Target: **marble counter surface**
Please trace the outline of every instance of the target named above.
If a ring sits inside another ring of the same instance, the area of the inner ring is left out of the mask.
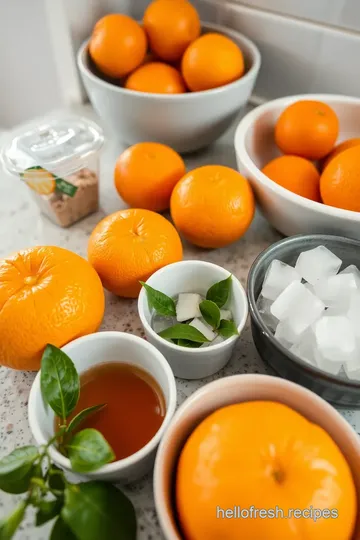
[[[68,229],[61,229],[49,222],[46,218],[40,217],[25,185],[0,171],[0,258],[20,249],[41,244],[57,245],[74,251],[82,256],[86,256],[88,238],[95,225],[102,217],[124,207],[113,186],[113,169],[116,158],[124,148],[112,140],[108,140],[101,157],[101,211]],[[32,439],[27,420],[27,404],[30,388],[35,375],[31,373],[17,372],[0,367],[0,457],[6,455],[15,447],[31,443]],[[184,242],[184,258],[206,260],[222,266],[237,276],[245,287],[249,267],[257,255],[266,247],[280,238],[279,234],[271,228],[261,216],[257,214],[250,229],[242,239],[226,248],[206,252]],[[250,329],[247,325],[231,360],[224,370],[212,377],[199,381],[187,381],[177,380],[179,405],[200,386],[219,377],[241,373],[266,373],[270,371],[260,359],[253,344]],[[125,489],[135,505],[138,518],[138,540],[155,540],[161,538],[154,508],[151,475],[140,482]],[[120,299],[107,293],[106,298],[106,312],[101,330],[116,330],[143,335],[136,307],[136,301]],[[210,148],[187,158],[187,167],[192,168],[206,164],[221,164],[236,168],[236,163],[232,140],[234,130],[230,130],[226,135]],[[15,538],[19,540],[44,540],[48,538],[49,525],[35,529],[30,512]],[[9,513],[16,499],[0,491],[0,518]],[[356,430],[360,433],[360,412],[341,411]],[[87,116],[95,117],[89,105],[76,110]]]

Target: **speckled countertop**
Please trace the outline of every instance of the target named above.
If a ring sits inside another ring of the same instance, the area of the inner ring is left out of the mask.
[[[0,170],[0,258],[20,249],[41,244],[51,244],[67,248],[85,257],[88,238],[96,223],[105,215],[123,208],[122,204],[113,186],[112,172],[116,158],[124,148],[110,139],[104,148],[101,161],[101,211],[68,229],[60,229],[38,214],[37,208],[30,197],[28,188],[18,180],[9,178]],[[32,439],[27,420],[27,404],[30,388],[35,375],[31,373],[17,372],[0,367],[0,457],[9,453],[14,447],[31,443]],[[223,266],[238,277],[245,286],[249,268],[257,255],[266,247],[279,239],[280,235],[271,228],[261,216],[257,214],[250,229],[240,241],[226,248],[210,251],[204,251],[185,243],[184,259],[204,259]],[[260,359],[253,344],[250,329],[248,324],[227,367],[214,376],[200,381],[177,381],[179,405],[200,386],[217,378],[238,373],[265,373],[270,371]],[[126,489],[136,508],[138,519],[138,540],[153,540],[161,538],[154,508],[152,489],[152,479],[150,475],[140,482]],[[120,299],[107,293],[105,316],[101,330],[117,330],[143,335],[136,307],[136,301]],[[236,168],[235,156],[233,148],[233,130],[229,131],[219,142],[205,151],[197,153],[187,159],[188,168],[192,168],[205,164],[221,164]],[[49,525],[37,529],[32,526],[32,516],[28,515],[16,536],[16,540],[44,540],[48,538]],[[10,512],[16,498],[0,492],[0,518]],[[356,430],[360,433],[360,412],[341,411]],[[75,111],[96,119],[89,105]]]

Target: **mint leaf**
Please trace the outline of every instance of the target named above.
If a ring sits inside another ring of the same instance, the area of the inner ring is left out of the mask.
[[[76,434],[72,439],[65,447],[67,449],[72,468],[75,472],[84,473],[88,473],[96,470],[115,459],[115,454],[101,433],[94,429],[88,428]]]
[[[31,478],[33,476],[34,464],[39,455],[38,450],[35,446],[23,446],[25,447],[18,448],[0,460],[0,489],[5,492],[13,494],[18,494],[26,492],[28,490]]]
[[[219,335],[220,335],[225,338],[228,338],[234,335],[238,335],[238,331],[235,323],[231,320],[227,320],[223,319],[225,320],[221,320],[218,330]]]
[[[153,288],[140,280],[140,284],[145,288],[147,296],[149,308],[155,310],[159,314],[165,316],[176,316],[176,308],[174,300],[163,293]]]
[[[211,287],[209,289],[205,298],[214,302],[220,308],[224,306],[228,300],[230,294],[232,275],[230,274],[228,278],[217,283],[216,283]]]
[[[89,407],[85,409],[80,412],[73,418],[72,419],[67,427],[66,432],[69,433],[73,431],[89,416],[90,416],[106,407],[106,404],[99,404],[101,405],[96,405]]]
[[[215,330],[217,329],[220,323],[220,310],[216,303],[210,300],[205,300],[200,303],[199,307],[202,315],[205,321]]]
[[[53,519],[60,514],[61,509],[63,505],[63,501],[59,499],[49,501],[45,500],[40,501],[38,505],[38,510],[36,514],[36,526],[40,526],[44,524]]]
[[[195,342],[184,339],[178,339],[176,344],[183,347],[192,348],[197,348],[201,347],[202,343]]]
[[[0,540],[11,540],[16,532],[22,521],[24,517],[27,504],[25,501],[22,501],[16,509],[9,516],[5,518],[0,521]]]
[[[192,326],[180,323],[166,329],[157,334],[166,340],[173,339],[182,339],[187,340],[198,343],[204,343],[209,341],[201,332]]]

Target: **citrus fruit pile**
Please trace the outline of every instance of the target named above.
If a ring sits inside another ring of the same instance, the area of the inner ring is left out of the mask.
[[[208,33],[201,35],[201,25],[198,12],[188,0],[154,0],[147,8],[144,14],[142,25],[127,15],[119,14],[108,14],[97,22],[89,43],[89,54],[100,73],[130,90],[153,93],[168,94],[180,94],[189,90],[193,92],[208,90],[222,86],[237,80],[244,74],[245,68],[243,55],[237,44],[227,37],[218,33]]]
[[[275,126],[275,142],[284,155],[274,159],[262,168],[262,172],[272,180],[287,189],[303,197],[331,206],[360,212],[360,138],[350,138],[335,146],[339,133],[339,120],[334,110],[328,105],[319,101],[304,100],[293,103],[284,110],[278,119]]]

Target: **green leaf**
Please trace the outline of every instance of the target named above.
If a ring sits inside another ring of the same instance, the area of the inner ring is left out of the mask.
[[[216,303],[210,300],[205,300],[200,303],[199,307],[202,315],[205,321],[215,330],[219,327],[220,321],[220,310]]]
[[[231,320],[227,320],[223,319],[225,320],[221,320],[220,325],[218,329],[218,333],[224,338],[228,338],[234,335],[238,335],[238,331],[235,323]]]
[[[136,520],[134,508],[131,502],[122,492],[112,485],[104,482],[97,482],[93,481],[75,485],[71,485],[66,489],[65,496],[65,504],[62,512],[62,516],[64,520],[72,530],[78,540],[136,540]]]
[[[42,358],[41,367],[41,390],[43,398],[50,406],[57,416],[58,416],[64,421],[75,408],[79,398],[80,387],[79,376],[72,361],[63,351],[52,345],[47,345]]]
[[[189,325],[177,324],[162,331],[158,335],[163,338],[168,340],[171,339],[183,339],[199,343],[204,343],[209,341],[200,331],[193,327]]]
[[[176,308],[174,300],[163,293],[153,288],[140,280],[140,284],[145,288],[147,296],[149,308],[152,309],[152,308],[159,314],[165,316],[176,316]]]
[[[208,300],[210,300],[216,304],[220,308],[224,306],[228,300],[230,293],[231,286],[232,280],[232,275],[230,274],[228,278],[217,283],[210,287],[207,293],[206,298]]]
[[[5,518],[0,521],[0,540],[11,540],[22,521],[24,517],[27,505],[25,501],[22,501],[16,509],[9,516]]]
[[[38,456],[38,449],[34,446],[26,446],[16,449],[7,456],[0,460],[0,489],[8,493],[15,494],[19,494],[28,491],[31,478],[33,474],[33,465]]]
[[[36,514],[36,526],[40,526],[53,519],[60,514],[63,505],[63,501],[59,499],[49,501],[43,500],[39,502],[38,507],[39,508]]]
[[[77,538],[69,527],[64,521],[60,515],[59,517],[55,522],[52,531],[51,530],[50,540],[77,540]]]
[[[183,339],[179,339],[176,344],[183,347],[192,348],[197,348],[201,347],[202,343],[199,343]]]
[[[70,422],[67,428],[67,433],[69,433],[73,431],[89,416],[101,410],[105,407],[106,407],[106,404],[102,404],[98,405],[95,405],[87,408],[78,413]]]
[[[49,471],[49,478],[48,482],[51,489],[59,491],[64,491],[64,490],[66,486],[63,470],[54,465],[52,465]]]
[[[115,459],[115,454],[101,433],[94,429],[88,428],[76,434],[66,446],[73,471],[81,473],[88,473],[94,471]]]

